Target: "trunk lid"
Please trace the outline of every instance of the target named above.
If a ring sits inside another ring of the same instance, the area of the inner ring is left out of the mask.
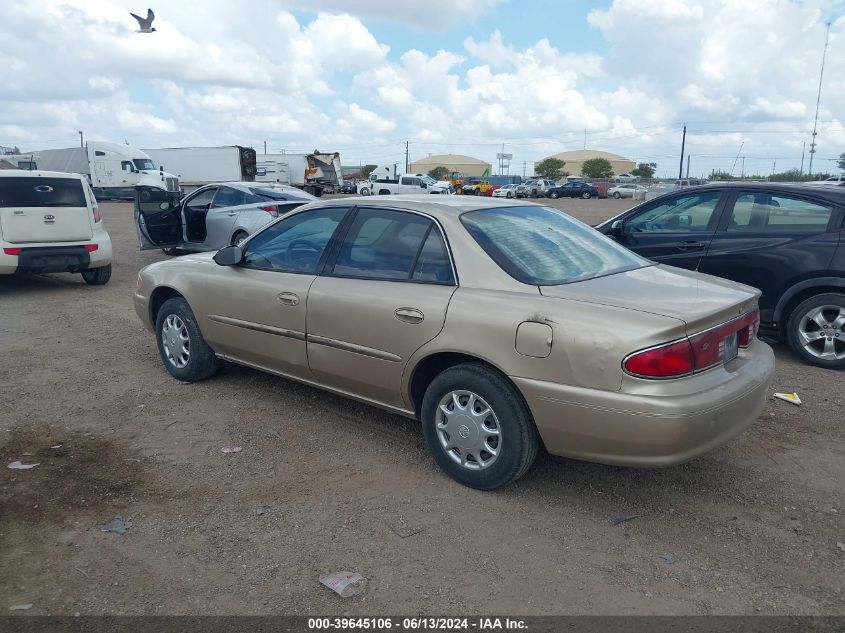
[[[5,241],[12,243],[43,242],[69,242],[90,240],[93,236],[92,212],[89,208],[81,180],[77,178],[64,178],[40,176],[37,172],[33,175],[0,178],[0,233]]]
[[[723,323],[755,309],[761,292],[754,288],[712,276],[663,265],[657,265],[589,280],[556,286],[541,286],[540,291],[543,295],[618,307],[671,317],[684,321],[688,337]]]

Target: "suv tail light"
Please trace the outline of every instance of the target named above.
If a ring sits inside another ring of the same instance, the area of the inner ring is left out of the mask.
[[[100,222],[102,218],[98,206],[95,204],[92,208],[93,218],[95,222],[96,223]]]
[[[15,256],[20,255],[22,249],[19,247],[5,247],[3,250],[6,255],[11,255]]]
[[[265,205],[258,208],[269,213],[273,218],[279,217],[279,213],[277,207],[273,205]]]
[[[732,335],[736,336],[737,347],[748,347],[755,337],[759,327],[759,310],[755,310],[743,316],[696,335],[633,353],[623,360],[623,369],[628,373],[643,378],[675,378],[702,371],[726,362],[730,362],[736,356],[736,348],[731,352]]]

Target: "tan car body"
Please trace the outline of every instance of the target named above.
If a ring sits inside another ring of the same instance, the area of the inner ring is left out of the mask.
[[[547,450],[554,454],[607,463],[637,466],[663,466],[685,461],[728,440],[752,423],[763,406],[774,361],[770,346],[756,339],[730,363],[682,378],[663,380],[640,379],[623,372],[622,359],[634,352],[700,332],[755,309],[759,291],[714,277],[659,265],[558,286],[525,285],[508,275],[483,250],[463,226],[458,215],[469,210],[525,205],[511,200],[451,198],[445,203],[424,196],[331,200],[305,206],[293,213],[303,213],[316,207],[386,207],[423,214],[433,219],[445,234],[457,281],[455,286],[396,281],[376,281],[218,266],[209,254],[191,255],[154,264],[141,271],[134,299],[138,314],[151,331],[155,318],[151,311],[177,292],[189,303],[205,340],[219,357],[342,394],[411,417],[420,417],[421,390],[439,367],[471,358],[484,361],[509,377],[526,401]]]

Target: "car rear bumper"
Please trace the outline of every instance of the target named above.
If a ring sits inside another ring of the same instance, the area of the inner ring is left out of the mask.
[[[553,454],[602,463],[638,467],[665,467],[685,462],[712,450],[746,429],[759,415],[767,398],[769,381],[774,368],[774,356],[770,347],[761,341],[756,341],[727,367],[716,369],[683,379],[683,390],[667,395],[642,393],[638,394],[594,390],[523,378],[511,378],[525,397],[547,450]]]
[[[107,265],[111,262],[112,252],[110,239],[107,234],[103,238],[73,244],[59,243],[48,243],[21,245],[10,244],[3,242],[0,251],[0,274],[14,274],[67,272],[74,273]],[[4,248],[20,248],[19,254],[7,254]],[[86,250],[86,245],[95,244],[97,248],[93,251]]]

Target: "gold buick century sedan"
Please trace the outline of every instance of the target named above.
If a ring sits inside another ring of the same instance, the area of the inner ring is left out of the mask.
[[[464,197],[389,197],[327,200],[303,206],[260,230],[239,246],[155,263],[140,271],[134,301],[138,315],[155,335],[164,366],[178,380],[195,381],[211,377],[224,359],[298,381],[420,420],[429,449],[442,469],[463,485],[492,490],[516,480],[531,467],[541,443],[552,454],[610,464],[658,468],[683,462],[721,445],[754,422],[764,403],[774,364],[771,348],[756,338],[759,319],[756,290],[730,281],[649,262],[560,211],[532,203]]]

